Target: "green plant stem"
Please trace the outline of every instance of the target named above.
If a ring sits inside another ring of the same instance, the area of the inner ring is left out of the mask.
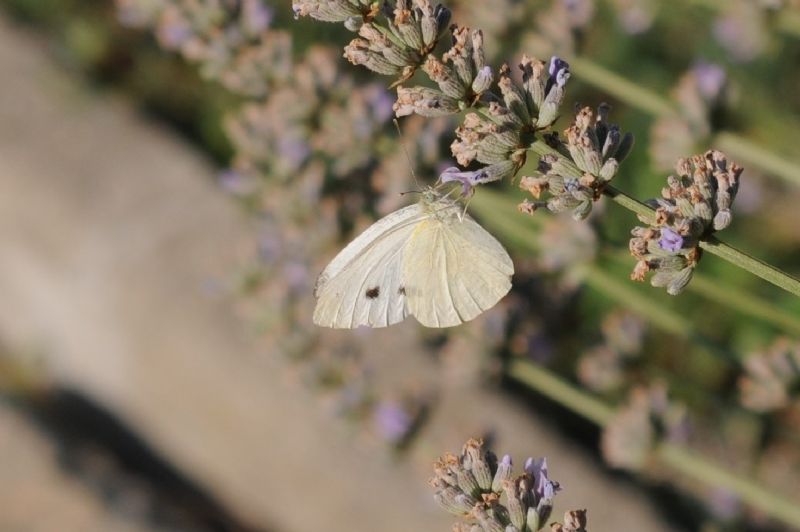
[[[568,409],[602,427],[606,426],[614,417],[615,413],[614,409],[590,394],[578,388],[552,372],[538,365],[524,361],[512,360],[508,366],[508,375],[513,378]]]
[[[727,287],[703,275],[695,273],[687,288],[696,293],[725,307],[734,309],[743,314],[770,324],[783,331],[800,335],[800,316],[787,311],[780,307],[776,306],[774,302],[769,302],[758,296]]]
[[[782,271],[723,242],[713,236],[705,240],[700,242],[700,247],[705,250],[731,263],[736,265],[773,284],[797,296],[800,296],[800,280]]]
[[[671,101],[585,58],[573,57],[570,61],[571,70],[582,80],[626,103],[656,117],[668,116],[678,113],[677,109]],[[713,137],[710,143],[735,158],[749,163],[768,173],[795,185],[800,185],[800,165],[796,162],[787,160],[780,156],[763,148],[741,136],[730,132],[720,132]]]
[[[711,462],[684,446],[668,443],[662,443],[655,449],[654,457],[664,465],[686,477],[733,492],[744,502],[772,517],[780,520],[794,527],[800,527],[800,504],[779,496],[757,484],[755,480],[734,474],[727,469]],[[533,364],[522,361],[512,361],[508,367],[508,375],[512,378],[590,421],[602,427],[606,426],[614,417],[614,410],[603,402],[547,370]]]
[[[707,239],[700,242],[701,248],[795,295],[800,297],[800,280],[777,268],[763,262],[711,236]],[[616,203],[640,216],[644,220],[652,222],[656,211],[647,205],[612,186],[607,186],[603,193]],[[547,154],[557,154],[558,152],[539,139],[529,148],[540,157]],[[574,167],[576,175],[580,175],[581,171]],[[567,164],[574,164],[567,160]]]
[[[745,316],[751,317],[773,326],[779,330],[800,334],[800,316],[790,312],[761,297],[739,288],[727,286],[719,283],[700,273],[695,272],[687,289],[725,308],[733,309]],[[616,252],[606,252],[607,256],[620,264],[629,264],[632,259],[629,252],[620,250]],[[619,283],[618,279],[612,278],[615,282]],[[627,282],[624,286],[629,287]]]

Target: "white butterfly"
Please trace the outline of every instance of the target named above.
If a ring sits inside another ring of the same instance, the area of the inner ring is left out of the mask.
[[[463,211],[459,202],[441,194],[434,189],[428,189],[419,203],[400,209],[377,221],[342,250],[319,276],[314,292],[317,299],[313,320],[316,325],[335,328],[383,327],[400,322],[410,314],[426,327],[450,327],[469,321],[496,304],[510,289],[514,267],[508,253],[498,241]]]

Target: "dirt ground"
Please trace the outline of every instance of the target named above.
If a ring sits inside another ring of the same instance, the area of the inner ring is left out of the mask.
[[[83,393],[113,413],[169,463],[210,494],[241,521],[257,528],[284,531],[447,531],[454,520],[434,506],[426,481],[432,460],[446,450],[456,450],[477,427],[493,426],[499,448],[521,458],[531,454],[548,456],[553,475],[566,489],[557,499],[556,511],[588,507],[592,531],[669,530],[649,501],[631,484],[621,484],[581,449],[550,430],[523,407],[491,390],[464,384],[443,389],[428,432],[406,462],[393,462],[383,449],[358,440],[321,406],[319,399],[291,379],[287,367],[237,314],[235,297],[219,289],[240,262],[254,232],[237,207],[214,184],[215,169],[200,154],[164,128],[141,117],[120,97],[90,90],[52,62],[43,43],[0,18],[0,217],[0,338],[18,358],[37,357],[54,381]],[[24,412],[0,400],[0,494],[0,520],[0,530],[141,530],[149,525],[103,504],[83,480],[63,467],[47,434]]]

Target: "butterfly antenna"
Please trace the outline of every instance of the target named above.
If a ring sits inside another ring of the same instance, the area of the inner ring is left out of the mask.
[[[397,130],[399,137],[399,142],[402,148],[408,163],[409,169],[416,186],[417,186],[419,191],[421,188],[414,169],[414,165],[411,158],[410,154],[404,141],[402,132],[400,126],[399,121],[395,118],[393,122]]]

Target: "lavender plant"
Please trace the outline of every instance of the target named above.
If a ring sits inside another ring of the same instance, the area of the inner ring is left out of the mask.
[[[514,477],[511,456],[505,454],[499,462],[495,455],[484,448],[483,441],[479,439],[469,439],[459,455],[447,453],[434,464],[434,477],[430,482],[435,491],[434,498],[443,509],[464,519],[453,527],[453,531],[476,532],[535,532],[543,528],[551,514],[555,495],[561,488],[557,482],[550,480],[546,458],[527,458],[522,475]],[[554,523],[550,526],[552,531],[577,532],[586,530],[586,510],[575,510],[565,514],[564,523]]]

